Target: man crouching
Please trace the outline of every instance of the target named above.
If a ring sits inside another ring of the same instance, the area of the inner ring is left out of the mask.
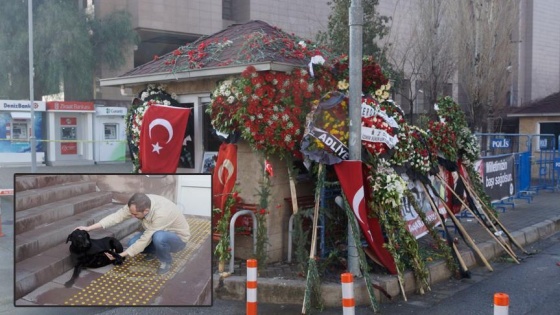
[[[167,273],[171,269],[172,261],[171,253],[175,253],[184,249],[190,237],[190,229],[186,219],[177,205],[164,197],[151,194],[135,193],[124,207],[100,220],[99,222],[86,227],[82,226],[76,228],[81,230],[91,231],[102,228],[105,229],[122,222],[132,217],[141,220],[143,231],[133,236],[128,243],[128,248],[119,255],[122,257],[133,257],[141,252],[146,255],[146,260],[151,260],[156,258],[161,262],[157,273],[162,275]]]

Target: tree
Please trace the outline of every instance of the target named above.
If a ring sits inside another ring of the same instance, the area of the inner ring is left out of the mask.
[[[426,1],[420,1],[419,13],[420,17],[420,26],[421,33],[419,43],[419,49],[420,53],[425,59],[420,71],[424,85],[423,91],[428,103],[428,113],[431,117],[434,113],[434,105],[440,97],[447,96],[445,87],[448,85],[456,71],[457,58],[454,52],[453,34],[448,12],[449,6],[454,0],[428,0]]]
[[[432,116],[434,109],[431,105],[435,103],[438,98],[444,95],[446,91],[445,87],[451,80],[456,70],[456,60],[453,48],[453,35],[448,12],[449,0],[425,0],[413,2],[406,1],[395,4],[402,16],[396,17],[399,23],[392,26],[388,35],[385,39],[387,44],[387,58],[396,72],[401,74],[395,79],[395,90],[408,105],[408,117],[412,125],[415,116],[414,105],[420,97],[428,104],[427,113]],[[405,19],[409,24],[404,23]]]
[[[336,55],[348,54],[349,48],[349,8],[352,0],[332,0],[326,4],[331,6],[332,12],[329,16],[328,21],[328,28],[326,32],[320,31],[317,36],[318,43],[328,46]],[[379,64],[384,65],[384,51],[377,45],[377,41],[381,39],[386,35],[388,30],[386,24],[390,19],[385,16],[380,16],[375,9],[380,0],[364,0],[362,4],[363,8],[363,55],[373,55]]]
[[[102,63],[112,68],[122,65],[125,59],[125,48],[137,43],[137,35],[132,28],[130,15],[123,11],[117,11],[101,20],[95,18],[92,12],[86,12],[80,5],[80,1],[70,0],[35,0],[33,4],[34,44],[34,94],[38,100],[41,96],[64,91],[66,100],[92,100],[93,96],[95,68]],[[7,80],[0,80],[0,90],[7,99],[24,99],[28,97],[28,56],[27,0],[3,1],[2,6],[10,6],[10,10],[0,9],[1,26],[9,25],[12,36],[6,36],[6,31],[0,38],[0,51],[10,50],[8,65],[0,65],[0,72],[12,78],[12,86],[17,82],[17,88],[10,88]]]
[[[515,48],[511,40],[518,17],[518,1],[482,0],[455,1],[454,16],[455,34],[457,55],[461,56],[458,60],[458,70],[460,85],[460,94],[464,96],[466,107],[467,120],[477,130],[486,130],[493,133],[493,123],[494,113],[499,109],[504,107],[507,102],[507,93],[511,76],[510,71]]]
[[[27,36],[21,36],[22,28],[27,29],[27,1],[20,0],[18,1],[2,1],[0,4],[0,56],[2,56],[2,62],[0,62],[0,99],[25,99],[29,91],[29,80],[27,75],[28,71],[28,51]]]

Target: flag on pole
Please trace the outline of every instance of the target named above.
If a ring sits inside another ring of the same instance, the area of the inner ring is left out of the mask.
[[[398,273],[392,256],[383,246],[384,240],[380,225],[377,219],[373,218],[368,218],[366,207],[366,191],[364,187],[363,170],[361,161],[353,161],[347,160],[333,165],[336,172],[343,191],[354,214],[369,246],[380,262],[387,268],[390,273],[394,274]]]
[[[175,173],[177,168],[178,163],[188,119],[191,109],[177,107],[158,105],[149,106],[144,115],[140,135],[140,147],[139,152],[141,169],[142,173]]]
[[[232,191],[236,182],[237,176],[237,145],[234,144],[222,143],[219,148],[218,155],[212,177],[213,207],[221,209],[223,212],[226,198]],[[234,213],[235,209],[232,209],[232,214]]]

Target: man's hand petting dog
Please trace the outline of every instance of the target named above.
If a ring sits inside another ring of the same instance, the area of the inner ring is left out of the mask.
[[[123,247],[119,240],[113,237],[106,237],[99,239],[91,239],[88,232],[80,229],[75,229],[68,237],[66,243],[71,242],[69,249],[71,254],[72,263],[74,266],[74,270],[71,279],[65,283],[65,287],[71,287],[79,276],[80,273],[83,268],[96,268],[106,266],[111,264],[118,265],[122,264],[125,258],[118,254],[123,252]]]
[[[127,257],[123,257],[118,254],[114,253],[112,254],[108,252],[104,252],[104,253],[107,257],[110,260],[114,262],[111,262],[115,265],[122,265],[124,262],[126,258]]]

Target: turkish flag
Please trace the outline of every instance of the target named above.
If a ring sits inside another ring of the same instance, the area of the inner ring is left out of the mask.
[[[231,193],[236,182],[237,172],[237,145],[234,144],[222,143],[219,149],[215,167],[212,175],[213,207],[221,209],[223,211],[227,196]],[[231,209],[233,215],[236,209]]]
[[[191,109],[160,105],[152,105],[147,108],[143,118],[140,136],[140,145],[139,156],[142,173],[175,173],[176,171],[189,116]]]
[[[354,160],[354,161],[347,160],[333,165],[346,198],[360,226],[368,244],[377,258],[387,269],[390,273],[394,274],[398,273],[392,256],[383,246],[384,240],[380,224],[376,218],[368,218],[366,207],[366,191],[364,188],[364,182],[362,162]]]

